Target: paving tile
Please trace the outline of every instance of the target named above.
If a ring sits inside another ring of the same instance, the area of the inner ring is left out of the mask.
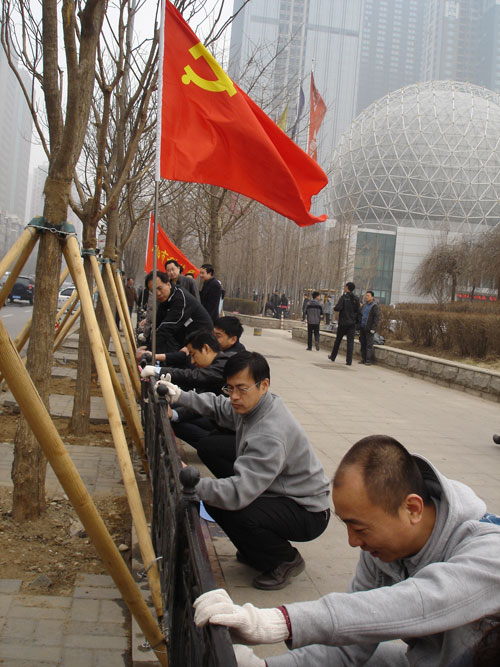
[[[17,593],[20,589],[23,580],[17,579],[0,579],[0,594],[10,594]]]
[[[88,587],[76,586],[74,592],[74,597],[77,598],[104,600],[102,599],[111,600],[121,598],[119,591],[115,588],[101,587],[103,588]]]
[[[78,634],[69,634],[64,637],[64,647],[83,648],[93,649],[95,652],[103,650],[127,650],[128,646],[128,638],[126,637],[112,635],[102,636],[93,635],[89,636]]]
[[[19,618],[7,618],[0,632],[1,641],[10,641],[13,639],[22,639],[26,641],[30,639],[34,635],[37,624],[37,621],[33,619]],[[1,647],[0,649],[0,656],[1,654]]]
[[[85,621],[92,622],[97,621],[99,616],[100,604],[100,600],[86,599],[74,599],[72,605],[70,617],[71,621]]]
[[[11,663],[6,661],[8,659],[24,661],[20,663],[28,667],[29,663],[26,661],[33,661],[33,666],[46,662],[52,665],[58,665],[60,661],[62,652],[61,646],[49,646],[29,645],[18,641],[14,643],[8,642],[0,642],[0,655],[3,660],[3,664],[7,666]]]
[[[95,653],[92,649],[76,648],[72,648],[64,647],[62,653],[61,667],[95,667]]]

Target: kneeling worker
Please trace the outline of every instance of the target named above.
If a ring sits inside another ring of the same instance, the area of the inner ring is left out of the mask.
[[[305,564],[300,554],[288,541],[310,541],[323,533],[329,521],[329,484],[320,462],[314,453],[305,433],[279,397],[270,392],[270,371],[266,359],[258,353],[245,351],[232,356],[225,365],[224,374],[227,384],[224,391],[230,398],[209,393],[184,392],[171,382],[166,382],[172,404],[192,409],[213,420],[220,426],[236,431],[236,455],[232,476],[215,479],[202,477],[196,489],[210,514],[224,530],[237,549],[236,559],[253,567],[262,573],[253,580],[254,587],[264,590],[282,589],[291,578],[304,570]]]
[[[411,454],[398,442],[389,436],[373,435],[358,441],[342,459],[333,480],[333,500],[336,514],[345,525],[350,546],[361,548],[359,563],[347,593],[331,593],[316,601],[299,602],[272,609],[257,609],[251,605],[235,606],[223,589],[206,593],[195,602],[197,626],[208,622],[229,626],[234,639],[254,644],[286,641],[291,651],[262,661],[247,647],[235,647],[239,666],[266,667],[331,667],[344,665],[446,667],[480,640],[485,628],[481,620],[499,612],[500,569],[497,562],[500,549],[500,526],[495,524],[497,517],[487,513],[485,503],[466,485],[446,478],[424,458]],[[404,641],[395,643],[389,641],[398,638]]]

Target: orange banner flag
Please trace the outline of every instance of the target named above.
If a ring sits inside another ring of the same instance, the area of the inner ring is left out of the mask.
[[[315,86],[313,73],[311,71],[310,98],[310,119],[309,130],[308,153],[313,159],[317,161],[317,135],[326,113],[327,108],[325,103]]]
[[[184,275],[188,272],[192,272],[195,279],[199,276],[200,269],[193,265],[169,238],[162,229],[158,226],[157,235],[157,271],[165,271],[164,266],[167,260],[174,259],[182,266],[183,270],[182,274]],[[153,249],[154,231],[153,227],[154,223],[153,215],[151,215],[146,250],[146,255],[144,271],[148,273],[153,270],[153,260],[154,256]]]
[[[230,79],[210,53],[205,48],[169,0],[165,0],[161,78],[160,160],[159,169],[161,177],[190,182],[206,183],[226,188],[256,200],[303,227],[327,219],[326,215],[315,217],[310,212],[312,196],[318,193],[329,181],[320,166],[303,151]]]

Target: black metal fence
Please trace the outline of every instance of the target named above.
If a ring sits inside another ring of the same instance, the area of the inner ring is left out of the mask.
[[[229,633],[225,627],[210,626],[200,629],[194,625],[192,604],[198,596],[216,587],[200,525],[199,504],[195,487],[199,480],[199,471],[192,466],[182,467],[175,440],[169,421],[165,399],[156,397],[150,384],[143,383],[142,416],[152,489],[153,511],[152,522],[153,545],[159,564],[164,611],[163,622],[170,667],[237,667]]]

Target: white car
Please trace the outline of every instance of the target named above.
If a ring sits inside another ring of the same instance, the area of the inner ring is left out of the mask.
[[[72,284],[71,286],[64,287],[59,291],[58,298],[58,308],[61,308],[67,301],[71,296],[72,295],[75,288]]]

